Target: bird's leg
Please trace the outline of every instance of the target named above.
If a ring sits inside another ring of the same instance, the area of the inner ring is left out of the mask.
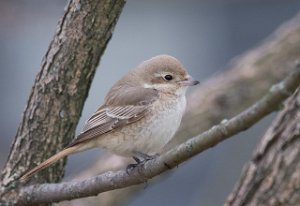
[[[139,160],[143,161],[141,162],[146,162],[146,161],[154,159],[158,156],[159,156],[159,154],[151,155],[146,154],[138,151],[135,151],[137,152],[133,152],[135,153],[135,158],[136,156],[141,158]]]
[[[135,168],[137,166],[142,163],[142,159],[141,161],[138,157],[135,156],[132,156],[132,157],[135,161],[137,163],[130,164],[126,167],[126,171],[128,175],[129,173],[129,172]]]
[[[141,152],[135,151],[133,156],[131,157],[137,162],[134,164],[129,164],[126,169],[127,174],[129,174],[129,172],[139,165],[145,164],[146,162],[155,158],[158,156],[159,156],[159,154],[151,155],[146,154]]]
[[[138,164],[142,162],[138,157],[134,156],[132,157],[136,162],[136,164]]]
[[[129,176],[130,171],[131,171],[138,165],[140,164],[138,163],[134,163],[136,164],[131,164],[127,165],[126,170],[126,172]],[[136,162],[140,161],[138,158],[134,157],[133,158]]]

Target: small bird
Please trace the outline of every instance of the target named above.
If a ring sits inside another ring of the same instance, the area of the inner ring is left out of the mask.
[[[186,105],[186,99],[185,94],[188,86],[197,85],[199,81],[194,80],[187,72],[181,63],[174,57],[167,55],[159,55],[143,62],[134,69],[128,72],[124,77],[117,81],[107,94],[104,103],[87,121],[82,131],[73,142],[64,149],[43,162],[25,174],[20,179],[21,182],[25,182],[33,175],[39,171],[49,166],[65,156],[97,147],[106,149],[118,155],[132,157],[136,160],[137,164],[149,159],[153,156],[159,154],[164,146],[170,141],[179,127]]]

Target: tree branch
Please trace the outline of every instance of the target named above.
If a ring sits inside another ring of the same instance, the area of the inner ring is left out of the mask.
[[[285,80],[273,86],[265,96],[256,103],[246,110],[233,118],[229,120],[223,120],[222,123],[201,134],[201,135],[193,138],[172,149],[166,153],[155,159],[147,162],[143,165],[136,168],[128,175],[124,170],[113,172],[107,172],[98,176],[81,181],[74,181],[55,184],[44,184],[25,187],[20,189],[20,193],[15,203],[17,204],[26,205],[39,203],[56,202],[94,195],[107,191],[141,183],[169,169],[174,167],[199,153],[238,133],[247,129],[271,112],[279,108],[282,102],[294,92],[299,85],[300,81],[300,67],[297,67],[294,72],[289,75]]]
[[[208,129],[213,125],[218,123],[221,119],[234,116],[248,107],[263,96],[272,84],[282,80],[294,67],[295,62],[299,61],[300,51],[300,12],[297,16],[283,24],[271,35],[257,47],[235,58],[228,66],[231,69],[215,76],[206,82],[189,96],[188,106],[181,125],[172,141],[168,145],[167,150]]]

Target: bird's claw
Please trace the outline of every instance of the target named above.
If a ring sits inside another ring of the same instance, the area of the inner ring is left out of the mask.
[[[126,167],[126,171],[128,175],[130,172],[131,171],[135,168],[140,165],[144,165],[147,161],[154,159],[158,156],[160,155],[156,154],[154,155],[150,155],[143,153],[139,152],[135,152],[135,156],[131,157],[137,162],[134,164],[130,164]]]
[[[126,172],[129,176],[129,174],[136,166],[138,166],[137,162],[136,164],[129,164],[126,168]]]

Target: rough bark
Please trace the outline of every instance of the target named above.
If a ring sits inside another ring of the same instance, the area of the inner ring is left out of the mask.
[[[65,8],[65,12],[58,25],[56,33],[41,64],[41,68],[39,74],[37,75],[19,127],[7,161],[1,176],[0,196],[4,190],[15,188],[14,180],[27,170],[46,159],[50,156],[59,151],[74,137],[74,132],[92,81],[96,68],[109,40],[125,2],[124,0],[71,0]],[[32,178],[32,182],[57,182],[62,178],[65,160],[63,160]]]
[[[268,130],[259,144],[255,152],[251,161],[245,165],[239,181],[236,185],[234,190],[227,200],[225,204],[227,206],[300,206],[300,91],[299,89],[288,101],[284,110],[280,112]]]
[[[183,119],[182,124],[173,140],[166,148],[166,150],[196,135],[201,133],[226,118],[232,117],[249,106],[263,95],[269,88],[273,84],[286,76],[287,74],[299,59],[300,53],[300,14],[296,17],[280,26],[278,29],[259,46],[234,59],[228,66],[228,70],[217,75],[203,83],[188,97],[188,107]],[[97,161],[93,167],[82,172],[78,177],[82,179],[96,175],[111,169],[108,163],[117,165],[116,168],[124,168],[127,162],[114,157],[112,158],[102,158]],[[96,205],[100,204],[108,206],[121,204],[125,199],[120,199],[119,203],[117,198],[120,193],[124,194],[124,191],[115,190],[100,196],[63,203],[58,205],[83,205],[85,201],[96,202]],[[136,189],[126,188],[126,193],[131,194],[128,198],[134,195]],[[111,203],[108,199],[112,200]]]

